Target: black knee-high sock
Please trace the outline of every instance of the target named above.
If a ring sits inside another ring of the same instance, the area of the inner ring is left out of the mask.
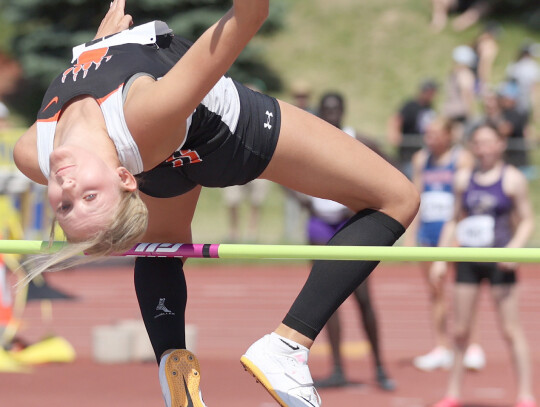
[[[174,258],[149,258],[137,258],[135,264],[134,279],[136,293],[144,323],[156,356],[158,363],[163,352],[169,349],[185,349],[185,311],[187,300],[187,290],[182,260]]]
[[[324,260],[326,261],[315,261],[306,283],[282,323],[314,340],[329,318],[337,309],[368,276],[377,265],[379,261],[344,261]],[[332,238],[328,244],[338,246],[391,246],[404,233],[405,229],[399,222],[384,213],[369,209],[356,213]]]

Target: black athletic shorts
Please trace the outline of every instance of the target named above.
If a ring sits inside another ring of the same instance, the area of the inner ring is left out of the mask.
[[[455,279],[456,283],[476,284],[480,284],[483,279],[485,279],[489,281],[491,285],[511,284],[515,284],[517,280],[516,272],[502,269],[498,266],[498,263],[487,263],[465,262],[458,262],[456,265],[456,274]]]
[[[187,192],[198,185],[206,187],[225,187],[235,185],[242,185],[260,176],[270,161],[277,145],[281,124],[281,114],[279,105],[276,99],[250,89],[238,83],[235,83],[239,95],[240,105],[240,113],[237,126],[234,133],[220,127],[220,131],[214,133],[205,131],[205,118],[199,120],[198,115],[206,117],[203,112],[198,112],[194,115],[190,131],[182,149],[197,153],[195,162],[187,162],[183,166],[173,167],[165,162],[151,170],[138,175],[139,189],[146,194],[155,197],[174,197]],[[190,156],[180,158],[190,161]]]

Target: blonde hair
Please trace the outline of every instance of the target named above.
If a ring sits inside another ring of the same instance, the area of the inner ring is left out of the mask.
[[[148,222],[148,211],[137,191],[125,191],[116,210],[112,221],[108,227],[82,242],[69,243],[61,249],[53,254],[36,256],[24,263],[23,267],[27,268],[27,275],[20,283],[25,284],[45,271],[55,271],[87,263],[110,255],[122,253],[128,250],[141,239],[146,230]],[[55,221],[53,221],[49,242],[49,248],[54,240],[54,233]],[[80,256],[83,252],[86,256]]]

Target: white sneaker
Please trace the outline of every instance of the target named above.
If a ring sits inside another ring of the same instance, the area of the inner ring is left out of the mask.
[[[283,407],[317,407],[321,406],[321,400],[313,385],[313,381],[307,364],[309,349],[295,342],[273,333],[265,336],[253,344],[241,358],[241,362],[244,366],[265,388],[276,401]]]
[[[485,367],[486,363],[486,359],[485,354],[481,346],[477,344],[472,344],[468,346],[468,347],[464,356],[463,362],[465,367],[470,370],[480,371]]]
[[[414,358],[413,363],[415,367],[421,370],[426,371],[432,371],[440,368],[444,369],[448,369],[452,366],[453,360],[453,352],[446,348],[441,346],[438,346],[432,350],[432,351],[425,355]]]
[[[184,349],[177,349],[162,358],[160,362],[159,371],[159,376],[163,397],[167,407],[207,407],[202,399],[202,395],[199,388],[200,382],[200,366],[198,361],[194,354]]]

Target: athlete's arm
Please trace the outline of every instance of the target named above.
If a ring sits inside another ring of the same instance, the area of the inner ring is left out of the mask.
[[[521,172],[514,167],[508,167],[504,174],[503,183],[503,190],[511,197],[514,204],[512,215],[517,221],[512,238],[506,247],[515,248],[525,247],[534,230],[534,214],[529,195],[529,190],[526,178]]]
[[[13,154],[13,158],[18,169],[26,176],[35,182],[45,185],[47,184],[47,180],[43,175],[39,167],[37,155],[37,126],[35,122],[19,139],[15,145]],[[99,38],[119,32],[128,28],[133,24],[131,16],[124,13],[125,5],[125,0],[113,0],[108,11],[101,23],[94,39]]]
[[[240,53],[262,25],[267,16],[269,0],[235,0],[233,7],[229,12],[203,34],[167,74],[159,81],[142,81],[130,91],[124,107],[127,124],[138,146],[146,168],[151,168],[161,162],[177,148],[184,135],[186,119],[195,109],[209,91],[228,70]]]
[[[470,170],[473,168],[475,161],[474,157],[470,151],[466,149],[462,149],[460,153],[458,158],[456,167],[458,171],[461,170]]]
[[[22,173],[33,181],[43,185],[47,185],[47,180],[40,170],[38,159],[37,146],[37,125],[35,122],[17,141],[14,147],[13,156],[14,161],[17,167]]]

